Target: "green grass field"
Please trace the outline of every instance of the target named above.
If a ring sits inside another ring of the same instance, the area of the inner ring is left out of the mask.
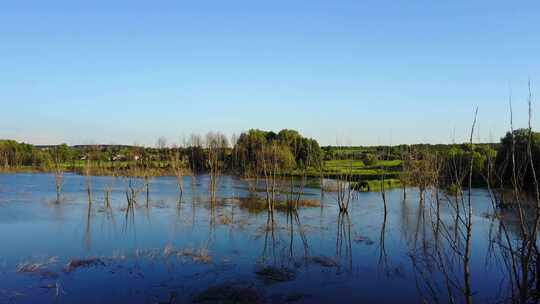
[[[398,172],[394,169],[402,164],[400,160],[383,161],[379,161],[369,166],[365,165],[363,161],[351,160],[332,160],[325,162],[324,172],[328,175],[332,175],[346,173],[350,173],[354,175],[373,175],[390,174],[394,174]]]
[[[396,179],[400,171],[401,160],[379,161],[369,166],[365,165],[363,161],[357,160],[331,160],[325,162],[322,173],[327,178],[333,178],[343,174],[350,174],[354,176],[354,178],[361,180],[378,180],[381,175],[385,174],[387,179]],[[321,172],[316,168],[310,168],[305,172],[307,176],[314,177],[320,176]],[[300,170],[295,170],[287,173],[292,175],[299,176],[305,173]]]

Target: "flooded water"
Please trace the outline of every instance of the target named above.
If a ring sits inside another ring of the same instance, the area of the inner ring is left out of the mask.
[[[0,303],[224,303],[223,299],[247,303],[332,303],[336,302],[373,303],[405,303],[465,301],[463,290],[469,285],[475,303],[507,302],[511,294],[506,268],[492,241],[499,232],[499,222],[490,215],[494,212],[487,190],[474,190],[472,200],[473,208],[472,249],[468,272],[471,279],[466,281],[462,255],[451,239],[455,232],[457,239],[464,231],[454,230],[454,206],[445,198],[441,199],[439,221],[435,220],[435,210],[430,193],[422,204],[416,190],[410,188],[404,201],[401,189],[386,192],[388,212],[386,219],[380,193],[359,193],[353,200],[348,214],[339,214],[335,194],[326,193],[322,199],[322,207],[302,207],[297,212],[275,211],[272,215],[263,208],[246,208],[257,202],[250,191],[246,182],[230,176],[220,177],[216,202],[211,203],[208,192],[208,176],[199,176],[194,182],[187,176],[181,204],[175,177],[162,177],[151,179],[148,209],[146,205],[146,191],[140,180],[131,182],[140,189],[135,209],[127,211],[126,192],[128,179],[109,177],[92,177],[92,205],[89,204],[85,177],[65,174],[62,203],[56,203],[54,176],[47,174],[0,174]],[[302,199],[321,201],[320,189],[307,187]],[[105,190],[112,186],[111,208],[105,208]]]

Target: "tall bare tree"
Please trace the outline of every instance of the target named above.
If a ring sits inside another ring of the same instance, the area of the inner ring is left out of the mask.
[[[93,157],[93,153],[89,152],[90,153],[87,153],[84,167],[84,171],[86,187],[88,200],[89,205],[92,205],[92,171],[91,173],[92,167],[92,163],[91,158]]]
[[[64,180],[64,169],[63,167],[62,160],[60,157],[59,152],[57,148],[56,147],[53,151],[52,156],[52,165],[54,173],[55,184],[56,194],[56,203],[60,203],[61,201],[61,197]]]
[[[179,204],[181,204],[184,191],[184,178],[188,173],[188,167],[185,155],[184,155],[181,147],[173,147],[169,153],[169,159],[171,166],[176,178],[178,189],[179,187]]]
[[[207,164],[209,169],[210,181],[210,185],[209,187],[212,199],[212,201],[215,201],[217,188],[218,188],[218,181],[224,166],[225,149],[229,146],[226,136],[221,133],[209,132],[206,136],[206,147],[208,156],[207,159]]]

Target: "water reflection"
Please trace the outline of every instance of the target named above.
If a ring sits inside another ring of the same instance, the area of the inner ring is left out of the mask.
[[[302,244],[303,251],[303,255],[305,260],[310,256],[309,251],[309,242],[304,228],[302,225],[300,217],[297,209],[287,209],[287,223],[289,227],[289,233],[290,237],[289,248],[290,259],[294,261],[295,259],[295,253],[294,247],[295,233],[297,232]]]
[[[84,236],[84,243],[87,249],[90,250],[92,245],[91,225],[92,209],[92,205],[90,204],[88,204],[87,210],[85,231]]]
[[[440,192],[426,192],[423,199],[411,188],[404,199],[402,190],[358,194],[351,198],[349,212],[340,212],[333,194],[326,194],[320,204],[300,203],[321,198],[320,189],[284,184],[289,190],[275,196],[287,200],[272,211],[266,209],[265,194],[253,190],[255,183],[221,175],[214,196],[208,191],[208,176],[185,177],[182,202],[178,202],[178,191],[176,178],[154,178],[147,184],[142,179],[93,177],[90,201],[84,177],[65,175],[65,196],[61,204],[32,204],[32,200],[39,196],[44,201],[55,200],[54,184],[50,185],[50,176],[34,175],[11,177],[5,174],[0,179],[5,190],[0,195],[3,212],[17,217],[0,216],[0,241],[7,245],[0,252],[10,272],[5,273],[2,282],[7,290],[25,289],[21,303],[36,302],[40,293],[30,286],[53,284],[60,279],[66,292],[59,297],[68,302],[83,298],[82,303],[96,302],[104,295],[127,286],[138,293],[119,292],[115,301],[135,299],[135,294],[156,303],[151,295],[159,294],[159,299],[167,299],[172,292],[177,302],[190,302],[194,294],[206,286],[229,282],[250,281],[267,300],[294,298],[299,294],[310,295],[299,302],[342,300],[389,303],[396,302],[464,303],[471,302],[535,302],[540,265],[537,245],[523,237],[523,231],[534,231],[534,217],[525,217],[523,224],[515,210],[509,209],[494,213],[488,191],[474,190],[471,209],[467,195],[458,197]],[[99,258],[103,263],[67,273],[62,271],[73,258],[84,261],[90,257]],[[16,272],[17,266],[27,260],[41,267],[37,276]],[[27,188],[34,192],[32,196],[20,196],[18,188]],[[59,257],[56,266],[40,262],[51,257]],[[78,275],[93,283],[86,287],[76,280]],[[43,273],[55,273],[55,279],[43,277]]]
[[[351,229],[351,225],[350,218],[348,212],[340,212],[338,216],[337,228],[336,247],[336,257],[341,261],[340,265],[346,265],[348,271],[352,271],[353,260],[352,250]]]
[[[268,211],[267,214],[266,224],[264,228],[264,243],[263,250],[261,255],[261,259],[260,259],[262,263],[266,263],[270,259],[273,264],[277,264],[277,257],[276,253],[277,249],[276,250],[277,245],[276,234],[276,223],[274,217],[274,212]]]

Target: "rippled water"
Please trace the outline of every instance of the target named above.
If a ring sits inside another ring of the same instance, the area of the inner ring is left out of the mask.
[[[154,178],[150,185],[150,208],[146,208],[146,192],[140,191],[138,205],[133,212],[126,212],[126,179],[110,177],[92,177],[93,204],[89,207],[84,176],[65,175],[63,202],[55,204],[54,176],[46,174],[4,174],[0,178],[0,303],[185,303],[217,299],[228,290],[226,296],[271,303],[328,303],[333,302],[392,303],[449,302],[450,293],[457,303],[463,302],[463,264],[446,239],[452,232],[453,214],[451,205],[444,197],[440,206],[442,228],[437,228],[432,199],[420,204],[417,191],[409,189],[405,202],[400,189],[387,192],[388,214],[384,220],[383,202],[379,193],[361,193],[354,200],[348,214],[339,214],[334,194],[326,193],[322,199],[322,207],[303,207],[295,213],[280,211],[269,214],[265,209],[245,208],[256,203],[245,182],[228,175],[220,178],[217,202],[211,204],[208,193],[208,176],[199,176],[194,183],[186,176],[182,203],[178,204],[178,192],[175,179],[171,177]],[[488,191],[478,189],[473,192],[474,218],[470,269],[473,298],[476,302],[504,301],[510,294],[502,261],[490,245],[499,223],[490,216],[492,209]],[[306,187],[303,199],[321,200],[320,189]],[[111,210],[104,208],[104,190],[106,186],[113,186]],[[456,285],[449,289],[447,276]]]

